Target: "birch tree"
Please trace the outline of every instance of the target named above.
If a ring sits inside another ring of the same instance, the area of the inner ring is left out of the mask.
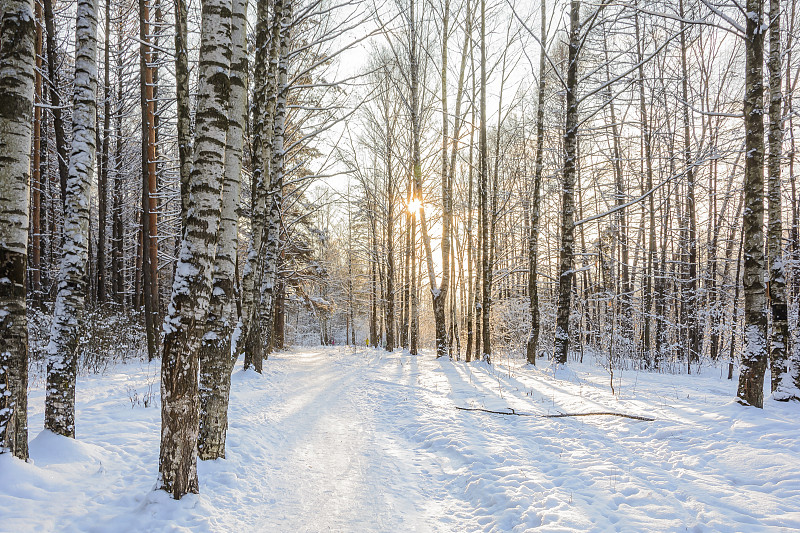
[[[193,165],[189,186],[188,211],[175,273],[171,300],[165,320],[161,373],[161,439],[158,486],[177,499],[199,490],[196,465],[199,424],[198,395],[198,350],[204,334],[212,286],[212,273],[219,229],[228,124],[229,74],[231,55],[231,0],[203,0],[202,7],[198,88]]]
[[[745,347],[742,356],[737,396],[741,403],[761,408],[763,404],[763,386],[768,355],[767,334],[767,306],[765,285],[766,273],[764,254],[764,171],[763,75],[764,43],[763,0],[748,0],[746,4],[747,17],[745,30],[746,52],[744,112],[745,139],[744,210],[742,221],[744,266],[743,270]]]
[[[261,298],[260,311],[262,315],[263,333],[263,345],[268,354],[272,347],[274,316],[274,306],[276,294],[282,218],[284,167],[286,158],[285,147],[285,137],[288,90],[288,65],[291,37],[293,9],[292,0],[276,0],[275,6],[273,38],[279,43],[276,74],[275,97],[270,167],[269,208],[264,257],[264,270],[261,285]]]
[[[199,457],[204,460],[224,457],[228,404],[232,371],[235,360],[232,354],[238,354],[232,335],[236,320],[235,294],[238,241],[238,209],[244,138],[243,133],[246,120],[245,105],[247,94],[247,57],[246,52],[247,0],[232,0],[231,29],[232,53],[231,52],[229,118],[226,142],[220,226],[213,272],[213,287],[208,319],[208,330],[203,339],[200,351],[200,423],[198,447]]]
[[[26,288],[30,154],[34,103],[35,53],[35,21],[32,0],[1,0],[0,5],[0,261],[0,341],[0,454],[8,452],[23,460],[28,459],[27,406],[27,385],[28,341],[25,292]]]
[[[769,119],[768,142],[769,150],[767,168],[768,208],[768,228],[767,243],[769,274],[769,296],[771,316],[771,324],[769,344],[769,355],[771,371],[771,391],[777,400],[800,399],[799,380],[800,374],[797,367],[789,356],[791,352],[788,318],[788,309],[786,291],[786,277],[782,242],[783,230],[781,200],[781,165],[783,137],[783,100],[781,88],[781,9],[780,0],[769,0],[769,57],[767,62],[769,78]]]
[[[253,169],[253,182],[250,238],[242,283],[242,332],[245,354],[244,368],[252,368],[261,373],[263,355],[261,315],[259,309],[261,294],[265,232],[267,225],[267,203],[269,196],[269,164],[271,160],[275,101],[274,97],[278,58],[278,39],[275,32],[280,28],[269,23],[269,8],[272,4],[273,19],[282,7],[280,1],[259,0],[257,4],[256,25],[256,47],[254,73],[252,159]]]
[[[578,111],[578,55],[581,42],[580,11],[580,0],[571,0],[570,18],[569,51],[567,67],[566,96],[566,105],[567,109],[564,138],[564,162],[562,188],[562,206],[560,258],[556,328],[554,342],[554,359],[561,364],[566,364],[569,347],[569,324],[571,309],[574,255],[574,193],[577,157]]]
[[[57,294],[51,330],[51,339],[48,346],[47,391],[45,406],[45,428],[64,436],[75,437],[75,384],[77,368],[77,347],[80,323],[85,304],[88,257],[90,189],[94,171],[96,146],[97,34],[97,0],[78,0],[76,15],[75,75],[72,116],[72,141],[66,189],[62,252]]]

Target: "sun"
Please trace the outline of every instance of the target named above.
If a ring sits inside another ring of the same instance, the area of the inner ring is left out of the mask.
[[[422,206],[422,204],[421,200],[415,197],[415,198],[410,199],[412,200],[408,203],[408,211],[413,214],[415,214],[419,211]]]

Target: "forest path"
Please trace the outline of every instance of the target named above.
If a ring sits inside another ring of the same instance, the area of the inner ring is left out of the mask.
[[[497,357],[494,366],[361,348],[329,347],[281,352],[265,362],[263,375],[243,371],[239,361],[233,375],[226,459],[198,463],[200,493],[176,502],[154,487],[158,461],[159,409],[142,403],[158,397],[158,363],[131,363],[110,368],[105,374],[82,377],[78,383],[78,441],[72,441],[44,432],[36,436],[42,422],[44,383],[34,376],[30,393],[31,465],[0,455],[0,531],[212,531],[216,532],[503,531],[800,531],[800,405],[767,401],[764,410],[740,407],[732,401],[735,383],[721,378],[713,368],[695,377],[617,371],[616,396],[608,388],[608,375],[596,365],[573,363],[569,369],[532,368],[518,359]],[[655,417],[653,423],[610,417],[540,418],[540,414],[610,411]],[[458,410],[457,406],[501,410],[510,408],[533,416],[508,416]]]

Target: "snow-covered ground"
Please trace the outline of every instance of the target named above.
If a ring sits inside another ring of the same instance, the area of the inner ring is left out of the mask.
[[[175,502],[153,488],[157,470],[160,410],[149,402],[158,397],[158,366],[139,363],[117,366],[104,375],[81,378],[78,383],[77,442],[42,432],[44,386],[40,378],[32,383],[30,413],[32,464],[0,455],[0,531],[217,531],[221,532],[388,531],[724,531],[800,531],[800,406],[767,401],[763,411],[733,404],[734,383],[720,378],[717,370],[693,377],[624,372],[619,396],[611,395],[606,372],[594,366],[574,365],[558,372],[524,367],[520,361],[499,361],[495,367],[381,352],[338,347],[281,353],[264,363],[264,375],[234,370],[227,459],[199,464],[201,494]],[[651,422],[606,416],[547,418],[457,410],[457,406],[540,414],[611,411],[656,418]]]

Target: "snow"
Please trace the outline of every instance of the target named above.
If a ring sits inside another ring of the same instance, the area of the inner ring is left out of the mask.
[[[800,404],[766,400],[764,410],[740,406],[733,401],[736,382],[725,380],[715,368],[691,377],[615,370],[617,396],[611,395],[606,372],[594,365],[530,368],[520,359],[495,358],[495,366],[436,359],[432,352],[419,356],[362,348],[334,347],[279,352],[265,361],[263,376],[236,366],[233,377],[226,459],[199,463],[200,493],[175,502],[155,488],[159,442],[158,365],[139,362],[118,365],[105,374],[77,379],[77,442],[42,431],[44,388],[42,377],[33,376],[30,402],[31,464],[0,454],[0,530],[7,531],[587,531],[795,531],[800,529]],[[532,415],[608,411],[653,417],[655,422],[600,416],[550,419],[537,416],[508,416],[457,410],[455,406],[514,411]]]

